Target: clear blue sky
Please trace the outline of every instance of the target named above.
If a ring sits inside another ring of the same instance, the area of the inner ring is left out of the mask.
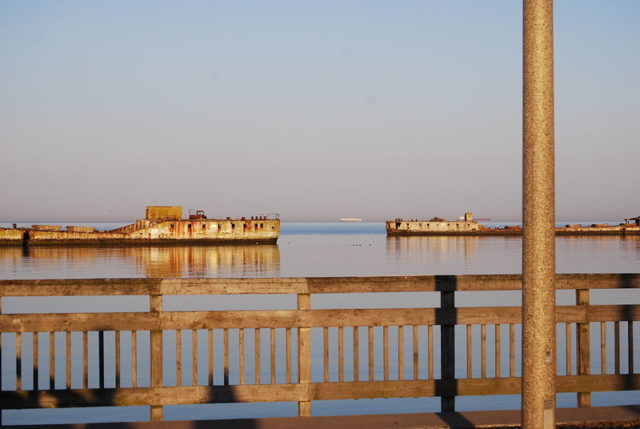
[[[521,0],[319,1],[0,1],[0,220],[126,220],[143,217],[145,204],[174,205],[204,209],[212,216],[240,216],[277,211],[287,220],[362,217],[366,219],[452,217],[471,210],[481,217],[518,220],[521,212]],[[640,0],[556,0],[555,10],[557,219],[616,219],[639,215]]]

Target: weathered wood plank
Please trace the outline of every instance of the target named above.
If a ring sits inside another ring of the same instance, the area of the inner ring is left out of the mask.
[[[397,292],[435,291],[452,290],[460,291],[515,290],[521,289],[521,277],[517,275],[461,275],[459,276],[389,276],[353,277],[287,278],[226,279],[209,278],[203,279],[192,278],[186,279],[45,279],[23,280],[0,280],[0,296],[59,296],[100,295],[154,295],[215,294],[305,294],[328,293]],[[559,289],[591,289],[640,288],[640,274],[557,274],[555,286]]]
[[[135,329],[142,330],[207,329],[218,328],[253,328],[258,327],[273,328],[296,327],[304,328],[323,327],[329,324],[340,327],[359,325],[380,326],[452,324],[517,323],[521,320],[521,312],[519,307],[466,307],[453,309],[424,308],[406,309],[349,309],[327,310],[281,310],[195,311],[148,313],[88,313],[20,314],[0,315],[0,332],[32,332],[43,327],[54,331],[119,330]],[[557,322],[578,323],[605,321],[617,321],[640,320],[640,305],[588,305],[584,306],[557,306]]]
[[[260,402],[295,401],[305,397],[311,400],[358,399],[371,398],[453,396],[508,394],[518,394],[520,390],[520,378],[474,378],[455,380],[422,380],[326,383],[219,386],[195,386],[100,389],[46,390],[37,392],[21,391],[17,392],[5,391],[0,392],[0,400],[4,408],[16,408],[111,405],[121,406],[144,405],[170,405],[227,402]],[[557,391],[561,393],[585,390],[596,391],[639,390],[640,386],[640,374],[604,375],[562,376],[556,378]]]

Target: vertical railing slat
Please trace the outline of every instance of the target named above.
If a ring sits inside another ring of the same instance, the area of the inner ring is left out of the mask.
[[[55,387],[55,332],[50,332],[49,335],[49,380],[50,378],[49,388],[54,391]]]
[[[116,375],[115,385],[116,389],[121,387],[121,355],[120,357],[121,351],[121,331],[115,331],[115,377]]]
[[[175,343],[175,356],[176,362],[175,366],[176,370],[176,386],[182,386],[182,329],[176,329],[175,334],[176,338]]]
[[[572,331],[570,323],[565,323],[565,355],[566,371],[566,375],[572,375]]]
[[[627,334],[628,340],[628,374],[634,374],[635,370],[634,369],[634,344],[633,325],[633,321],[629,319],[628,324]]]
[[[212,329],[207,329],[207,341],[208,349],[207,347],[208,369],[208,383],[209,387],[214,385],[214,334],[213,336],[214,330]]]
[[[495,363],[495,378],[500,378],[501,376],[501,324],[495,323],[494,328],[495,336],[494,334],[495,341],[494,339],[495,345],[495,357],[494,355]]]
[[[601,365],[601,374],[607,374],[607,365],[606,367],[607,359],[607,350],[606,327],[606,321],[602,321],[600,324],[600,343]]]
[[[419,377],[419,361],[418,342],[419,344],[418,337],[418,326],[415,324],[412,328],[412,332],[413,360],[412,366],[413,370],[413,380],[417,380]]]
[[[245,328],[240,328],[238,333],[239,337],[239,344],[238,348],[239,360],[239,384],[242,385],[246,383],[245,376],[246,371],[245,366]]]
[[[224,385],[229,385],[230,383],[229,360],[230,362],[229,355],[229,350],[230,346],[229,339],[229,329],[225,328],[223,331],[223,344],[224,354],[223,358],[224,360],[223,364],[224,378]]]
[[[16,340],[15,342],[16,346],[16,390],[22,390],[22,336],[21,332],[16,332]]]
[[[510,377],[516,377],[515,352],[515,348],[516,350],[515,343],[516,335],[515,324],[509,324],[509,350],[510,360],[509,364],[510,372]]]
[[[486,344],[487,340],[486,335],[486,324],[481,324],[481,378],[486,378],[487,359],[486,352]]]
[[[276,332],[275,328],[271,328],[270,331],[270,368],[271,384],[276,384]]]
[[[472,338],[472,325],[468,324],[466,327],[466,353],[467,357],[466,366],[466,375],[468,379],[473,377],[473,361]]]
[[[358,382],[360,378],[359,375],[360,370],[359,365],[359,330],[358,326],[354,326],[353,329],[353,380]]]
[[[254,358],[255,384],[261,384],[261,351],[261,333],[260,328],[254,328]]]
[[[286,354],[286,383],[291,385],[292,381],[292,374],[293,370],[292,363],[292,344],[291,329],[289,326],[286,330],[285,342]]]
[[[329,381],[329,327],[323,327],[323,379],[325,383]]]
[[[369,369],[368,376],[368,381],[373,381],[374,379],[375,368],[374,353],[374,331],[372,326],[367,326],[368,340],[368,365]]]
[[[433,325],[429,325],[427,328],[427,336],[428,358],[428,379],[434,379],[434,352],[433,329]]]
[[[338,381],[343,383],[344,379],[344,333],[343,328],[341,325],[338,329]]]
[[[389,380],[389,327],[384,325],[383,330],[383,371],[384,375],[383,376],[383,380]]]
[[[197,333],[198,333],[197,329],[192,329],[192,353],[191,357],[192,361],[192,386],[198,386],[198,338]]]
[[[33,386],[33,390],[39,390],[39,337],[38,332],[34,332],[32,337],[33,342],[32,357],[33,355],[32,363],[33,383],[32,381]]]
[[[100,330],[98,333],[98,358],[99,384],[99,388],[102,389],[105,387],[105,344],[104,331]]]
[[[614,324],[614,361],[615,369],[614,374],[620,374],[620,360],[621,356],[620,350],[621,346],[620,339],[620,322],[616,321]]]
[[[397,340],[398,346],[397,354],[398,360],[398,379],[403,381],[404,377],[404,327],[399,324],[397,333],[398,341]]]
[[[69,389],[71,388],[72,378],[72,340],[71,342],[72,336],[72,332],[65,332],[65,353],[66,361],[65,365],[66,375],[66,388]]]
[[[82,334],[82,387],[86,389],[89,388],[89,384],[88,355],[88,331],[83,331]],[[135,383],[134,386],[135,388]]]
[[[137,332],[136,330],[132,330],[131,333],[131,387],[137,387],[138,384],[137,379]]]

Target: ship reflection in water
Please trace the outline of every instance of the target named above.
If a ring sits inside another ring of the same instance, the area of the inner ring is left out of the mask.
[[[405,274],[516,274],[521,273],[522,261],[521,257],[522,243],[520,236],[496,236],[476,237],[472,236],[450,237],[410,236],[412,237],[387,237],[386,244],[387,258],[398,267],[398,273]],[[640,259],[640,236],[562,236],[556,238],[557,271],[561,273],[574,272],[590,273],[595,272],[628,272],[630,266],[636,266]]]
[[[258,245],[198,246],[185,246],[98,247],[38,247],[20,248],[0,247],[0,270],[5,278],[87,278],[110,277],[140,277],[155,278],[178,277],[278,277],[280,273],[280,253],[277,245]]]

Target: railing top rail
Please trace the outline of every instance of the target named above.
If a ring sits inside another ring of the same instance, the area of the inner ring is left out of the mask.
[[[338,277],[288,278],[241,278],[135,279],[47,279],[21,280],[0,280],[0,296],[79,296],[102,295],[187,295],[210,294],[313,294],[336,293],[402,292],[457,291],[480,291],[521,290],[521,275],[435,275],[431,276]],[[556,289],[603,289],[640,288],[640,274],[559,274],[556,278]]]

